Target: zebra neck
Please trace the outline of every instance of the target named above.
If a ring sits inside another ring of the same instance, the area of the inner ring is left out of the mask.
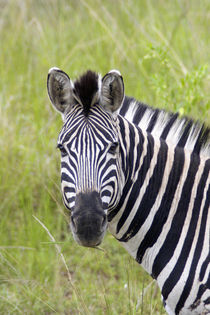
[[[168,145],[166,142],[159,139],[154,139],[150,134],[144,133],[136,127],[125,120],[121,118],[121,138],[120,140],[122,148],[121,152],[122,170],[126,179],[121,198],[117,207],[113,210],[109,216],[109,228],[111,232],[122,244],[133,257],[156,279],[165,265],[165,261],[174,255],[172,248],[175,249],[182,231],[181,227],[183,223],[189,224],[194,207],[193,203],[197,192],[193,190],[194,181],[201,180],[203,175],[203,166],[198,156],[186,152],[181,148]],[[164,259],[155,259],[165,240],[168,242],[169,250],[163,253]],[[170,229],[170,241],[166,240],[166,237]],[[206,178],[201,181],[206,183]]]

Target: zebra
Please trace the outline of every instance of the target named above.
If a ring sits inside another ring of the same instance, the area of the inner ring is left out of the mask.
[[[168,314],[210,314],[210,179],[209,173],[210,165],[210,128],[188,118],[146,105],[130,97],[125,96],[123,78],[118,70],[112,70],[103,77],[90,69],[73,82],[67,74],[55,66],[49,70],[47,81],[48,94],[53,106],[63,117],[63,126],[58,137],[57,145],[61,153],[61,187],[64,204],[70,211],[70,226],[74,239],[82,246],[95,247],[101,243],[108,228],[111,233],[125,248],[134,259],[156,280],[161,292],[163,303]]]

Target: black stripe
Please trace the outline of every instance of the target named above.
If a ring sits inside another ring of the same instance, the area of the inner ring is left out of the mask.
[[[172,221],[171,227],[163,244],[154,262],[153,269],[153,275],[158,276],[161,271],[166,265],[170,260],[173,255],[175,249],[179,240],[187,213],[190,201],[191,193],[193,186],[195,178],[196,173],[199,165],[199,157],[195,157],[192,152],[191,160],[187,175],[183,186],[181,195],[179,200],[177,209]],[[162,294],[166,300],[168,295],[173,288],[174,284],[178,281],[178,277],[171,281],[172,282],[167,281],[164,285],[162,290]]]
[[[210,185],[207,192],[207,194],[205,204],[203,210],[203,214],[202,216],[200,230],[195,250],[192,263],[189,272],[188,278],[185,284],[184,289],[177,304],[176,309],[176,313],[180,313],[179,312],[184,305],[185,302],[189,294],[192,287],[197,265],[200,257],[203,246],[204,236],[205,238],[206,225],[209,207],[210,201]],[[196,196],[195,203],[199,204],[200,199],[204,198],[203,195],[204,187],[206,182],[208,178],[209,170],[209,163],[206,163],[205,166],[201,179],[198,186],[198,191]],[[210,277],[205,287],[210,289]],[[201,298],[198,295],[197,298]]]
[[[102,168],[100,175],[100,181],[101,179],[107,171],[108,168],[113,165],[116,165],[116,159],[114,158],[109,159],[106,163],[101,163],[100,167],[99,168],[99,169]],[[106,178],[109,178],[113,172],[116,174],[116,170],[111,170],[111,172],[109,172],[106,176]],[[105,162],[106,160],[106,156],[103,160]],[[103,182],[105,182],[105,178],[104,177]]]
[[[106,156],[105,156],[101,159],[100,163],[97,163],[97,172],[99,170],[103,167],[104,167],[106,160]],[[98,176],[100,181],[101,181],[101,177],[102,177],[105,170],[107,170],[103,168],[103,173],[100,174],[100,178],[98,173],[97,177]]]
[[[84,125],[85,125],[83,121],[80,120],[82,119],[76,120],[75,119],[73,126],[70,126],[72,127],[67,130],[69,131],[64,131],[66,132],[61,135],[60,136],[60,141],[63,143],[68,142],[72,134],[76,132],[79,133],[84,129]]]
[[[116,170],[112,170],[103,178],[103,182],[105,182],[112,177],[116,178]],[[111,182],[107,184],[106,182],[106,186],[111,184]]]
[[[205,275],[205,273],[210,261],[210,249],[209,252],[205,260],[202,265],[199,276],[199,281],[202,282]]]
[[[185,158],[183,149],[176,147],[174,154],[174,160],[172,168],[169,177],[165,193],[164,194],[159,208],[153,220],[154,237],[154,241],[156,241],[162,231],[164,225],[168,217],[175,193],[182,174],[184,163]],[[164,261],[165,250],[161,252],[161,256],[157,256],[153,265],[152,275],[155,279],[162,269],[162,262],[164,266],[168,261]],[[140,248],[137,253],[137,262],[142,262]]]
[[[150,120],[149,125],[147,129],[147,132],[152,132],[153,129],[155,125],[158,118],[158,116],[160,112],[160,111],[161,110],[157,109],[155,110],[154,111],[154,112]]]
[[[210,305],[210,297],[209,297],[205,300],[204,301],[205,306],[206,305]],[[209,283],[210,281],[210,274],[209,276]]]
[[[74,200],[75,202],[75,196],[73,196],[67,199],[66,197],[66,201],[67,200],[69,204],[73,202]]]
[[[123,175],[124,173],[127,178],[126,169],[126,157],[124,157],[124,153],[122,147],[126,148],[126,142],[125,131],[126,129],[124,120],[119,116],[119,121],[120,133],[122,141],[120,148],[120,154],[122,166],[121,165],[122,169]]]
[[[181,137],[177,145],[181,147],[184,147],[189,136],[189,135],[193,122],[192,120],[189,120],[183,128],[183,132]]]
[[[199,216],[199,210],[203,199],[203,195],[205,184],[205,180],[208,178],[205,178],[201,177],[201,180],[198,186],[198,188],[192,212],[192,216],[188,230],[186,236],[180,255],[173,270],[165,283],[163,287],[163,291],[161,292],[168,292],[169,293],[171,289],[175,286],[182,274],[189,255],[193,241],[196,229]],[[167,299],[167,293],[163,296]],[[194,163],[194,167],[197,168],[195,164]],[[199,163],[198,160],[197,163]],[[196,182],[195,185],[197,184]]]
[[[72,181],[68,175],[66,173],[62,172],[61,175],[61,182],[64,181],[68,182],[72,182]]]
[[[190,223],[183,246],[179,257],[173,270],[167,279],[162,289],[162,293],[167,300],[168,295],[176,284],[181,276],[185,266],[187,259],[189,255],[192,244],[194,237],[195,230],[196,230],[199,213],[198,209],[200,208],[202,200],[205,183],[201,181],[197,193],[192,213],[192,217]],[[171,229],[168,235],[170,238],[170,233],[174,235],[172,247],[175,249],[179,239],[177,234],[178,230],[181,236],[182,229],[189,205],[190,202],[191,192],[199,165],[200,161],[198,157],[193,154],[191,157],[191,164],[187,175],[187,179],[184,184],[182,194],[176,214],[173,220]],[[179,225],[181,227],[176,229],[175,234],[172,229]],[[197,185],[197,183],[194,184]]]
[[[157,158],[157,162],[153,172],[153,174],[150,180],[144,195],[139,206],[138,210],[129,227],[127,231],[120,240],[126,242],[136,234],[139,230],[145,221],[151,209],[155,202],[160,188],[164,173],[167,157],[168,148],[165,142],[161,141],[160,146],[159,152]],[[141,245],[141,253],[144,252],[152,241],[150,231],[145,235],[145,236],[143,241]],[[137,180],[137,187],[140,186]],[[138,259],[140,259],[140,251],[139,253]],[[142,169],[145,166],[143,165]],[[130,202],[127,203],[130,205]],[[141,174],[140,177],[141,180]]]
[[[90,126],[91,126],[91,130],[93,135],[94,135],[95,138],[98,138],[98,134],[100,138],[102,133],[103,137],[102,139],[110,140],[111,141],[112,141],[114,137],[115,139],[115,135],[113,131],[113,130],[110,129],[106,127],[106,129],[103,124],[102,126],[102,121],[99,122],[95,120]]]
[[[120,114],[121,116],[125,116],[125,115],[129,108],[130,103],[135,99],[127,96],[125,96],[122,106],[120,109],[119,115]]]
[[[121,164],[122,172],[123,172],[126,179],[126,182],[124,186],[122,196],[118,204],[115,209],[108,213],[108,221],[110,222],[115,216],[119,211],[124,204],[126,198],[133,183],[131,178],[130,177],[132,173],[133,167],[133,162],[129,157],[129,152],[125,157],[122,147],[127,148],[126,137],[126,136],[125,132],[129,132],[128,131],[127,127],[125,127],[124,120],[120,117],[119,116],[120,134],[121,132],[122,142],[120,148]],[[141,155],[142,154],[144,138],[143,137],[140,129],[138,129],[139,133],[139,143],[134,145],[137,145],[137,158],[135,171],[137,169]],[[134,127],[130,125],[129,127],[129,131]],[[133,147],[129,149],[133,151]],[[134,135],[133,131],[132,134]]]
[[[69,172],[69,173],[73,174],[71,166],[71,162],[70,164],[65,163],[67,162],[62,161],[61,164],[61,171],[66,171],[63,169],[67,169]]]
[[[141,224],[138,223],[137,222],[139,229],[144,222],[149,214],[149,213],[155,202],[160,189],[164,174],[167,158],[168,149],[167,144],[163,141],[161,141],[161,145],[160,147],[156,165],[148,186],[140,204],[139,209],[144,215],[144,221],[141,222]],[[163,223],[162,221],[166,219],[166,216],[160,215],[158,211],[155,217],[150,228],[147,232],[145,236],[138,249],[136,258],[139,263],[141,262],[146,250],[150,247],[152,247],[156,241],[162,229]]]
[[[176,114],[170,114],[172,115],[166,126],[163,131],[161,135],[161,139],[166,139],[167,136],[172,126],[177,119],[178,117],[178,113]]]
[[[111,221],[117,214],[119,212],[125,201],[125,199],[129,191],[132,184],[132,181],[130,180],[128,180],[125,185],[123,189],[123,193],[121,198],[117,206],[113,210],[108,213],[108,222],[112,222]]]
[[[136,259],[140,264],[144,255],[148,247],[152,247],[155,243],[159,236],[168,217],[170,209],[176,189],[178,183],[181,175],[184,162],[184,156],[183,152],[176,149],[174,155],[174,159],[175,161],[170,172],[170,173],[165,193],[164,194],[160,206],[153,219],[152,225],[149,230],[146,234],[143,241],[142,241],[137,252]],[[153,269],[152,275],[155,279],[156,275],[156,270]]]
[[[195,153],[200,154],[201,148],[205,146],[206,142],[207,144],[209,139],[210,141],[210,130],[209,128],[205,128],[205,127],[206,126],[202,125],[200,132],[194,147],[194,152],[197,152]],[[198,125],[200,124],[198,123],[197,123]]]
[[[148,134],[147,154],[145,156],[143,160],[143,163],[139,172],[138,177],[136,181],[133,185],[133,187],[130,195],[124,212],[119,221],[117,225],[117,233],[118,233],[121,227],[122,227],[126,220],[129,214],[132,210],[137,198],[138,198],[139,193],[140,189],[144,183],[145,178],[150,167],[150,165],[154,152],[154,141],[153,137]],[[145,221],[145,216],[142,212],[140,208],[139,208],[130,225],[126,233],[118,240],[121,241],[125,242],[127,241],[138,232],[140,224]],[[123,194],[124,196],[124,191]]]
[[[140,102],[138,102],[138,107],[136,109],[133,119],[133,123],[137,125],[138,125],[145,113],[146,109],[148,109],[148,106]]]
[[[135,147],[137,144],[135,142],[135,133],[134,129],[132,125],[129,125],[128,133],[130,148],[127,158],[127,165],[129,165],[130,172],[132,173],[133,169],[134,165],[133,167],[134,159],[134,153]]]
[[[69,187],[65,186],[64,189],[64,193],[72,193],[73,192],[74,194],[75,190],[75,187]]]
[[[108,198],[111,194],[111,192],[107,190],[104,190],[103,192],[102,190],[101,197],[108,196]]]
[[[68,166],[68,164],[64,162],[61,163],[61,183],[64,180],[72,181],[71,176],[75,181],[76,172],[74,173],[73,171],[77,169],[77,167],[73,161],[71,159],[70,166]],[[68,172],[68,175],[65,171],[65,168]],[[65,174],[65,179],[63,175],[63,174]]]
[[[116,186],[114,181],[110,181],[107,186],[107,183],[106,185],[101,187],[102,190],[108,186],[112,188],[113,192],[115,190]],[[113,194],[112,197],[113,199]],[[108,176],[107,178],[109,178]]]

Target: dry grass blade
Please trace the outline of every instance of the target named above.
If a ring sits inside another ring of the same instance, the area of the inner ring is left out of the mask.
[[[104,252],[106,254],[107,253],[103,248],[98,246],[93,246],[95,247],[91,247],[93,248],[100,251]]]
[[[146,288],[143,289],[141,294],[139,298],[138,299],[136,306],[136,309],[137,311],[143,302],[143,300],[148,291],[153,284],[154,284],[154,282],[156,286],[156,288],[157,290],[157,282],[156,284],[155,281],[156,280],[152,280],[146,287]],[[156,293],[156,289],[155,291]]]
[[[67,272],[69,282],[74,292],[77,297],[78,301],[80,301],[86,314],[89,314],[89,312],[83,300],[83,299],[79,293],[76,287],[74,286],[69,269],[66,262],[65,258],[62,252],[60,247],[53,236],[45,225],[34,215],[33,214],[34,219],[42,226],[49,236],[51,240],[54,244],[58,253],[59,254],[62,261],[64,265]]]

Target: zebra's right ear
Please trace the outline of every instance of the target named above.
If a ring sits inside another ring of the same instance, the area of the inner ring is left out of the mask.
[[[112,113],[116,112],[121,105],[123,101],[124,97],[124,86],[123,79],[119,71],[117,70],[112,70],[104,76],[102,80],[101,93],[101,104],[104,108],[107,111]]]
[[[58,68],[54,67],[48,71],[47,86],[48,94],[52,104],[56,110],[62,114],[63,114],[69,110],[73,100],[73,84],[68,75],[64,72]]]

